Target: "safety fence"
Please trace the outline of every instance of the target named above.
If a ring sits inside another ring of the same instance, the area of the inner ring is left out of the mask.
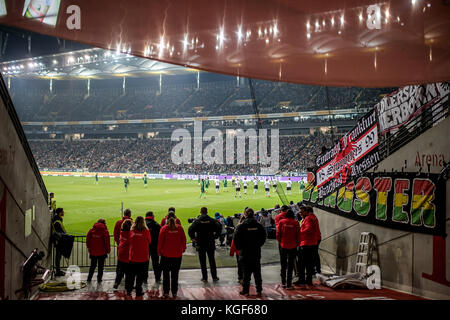
[[[74,241],[73,245],[72,252],[69,259],[62,257],[60,266],[63,268],[73,265],[75,265],[81,268],[90,266],[90,259],[88,250],[86,246],[86,236],[81,236],[77,235],[72,237],[74,237]],[[117,248],[113,236],[110,236],[111,246],[111,250],[107,257],[105,261],[105,267],[116,267],[117,263]],[[53,257],[57,256],[56,255],[56,250],[53,246]]]

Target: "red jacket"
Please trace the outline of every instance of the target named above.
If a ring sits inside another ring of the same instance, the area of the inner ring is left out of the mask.
[[[277,229],[278,228],[279,222],[283,219],[285,218],[286,212],[283,211],[281,212],[275,216],[274,221],[275,219],[275,223]]]
[[[118,260],[122,262],[127,263],[129,262],[129,245],[130,231],[121,231],[120,234],[120,241],[118,247]]]
[[[316,221],[317,225],[315,237],[317,241],[321,240],[321,234],[319,222],[317,216],[313,214],[309,214],[313,216],[313,217]]]
[[[151,242],[151,236],[149,230],[145,229],[144,231],[130,230],[129,251],[129,261],[138,263],[145,262],[149,261],[149,246]]]
[[[161,225],[160,223],[161,227],[162,227],[166,225],[167,216],[165,217],[161,220]],[[176,219],[176,224],[181,225],[181,223],[179,219],[177,217]]]
[[[276,237],[280,245],[284,249],[293,249],[297,247],[300,243],[300,226],[298,222],[293,218],[285,218],[280,221],[276,233]]]
[[[120,233],[122,224],[124,220],[128,219],[132,220],[131,217],[125,216],[122,219],[117,221],[114,228],[114,241],[116,242],[117,246],[119,245],[120,237]]]
[[[300,231],[300,246],[312,246],[317,245],[318,240],[317,237],[318,221],[316,217],[310,214],[308,214],[302,221]]]
[[[106,225],[102,223],[95,223],[92,229],[90,229],[87,235],[86,240],[86,246],[91,256],[102,256],[107,255],[110,251],[110,237]]]
[[[233,239],[230,247],[230,256],[234,256],[235,252],[238,257],[240,253],[239,254],[239,250],[236,249],[234,242],[234,241]]]
[[[159,235],[157,252],[159,256],[169,257],[170,258],[174,258],[181,257],[183,253],[186,249],[186,238],[184,230],[181,225],[177,224],[176,229],[172,230],[168,225],[162,227]]]

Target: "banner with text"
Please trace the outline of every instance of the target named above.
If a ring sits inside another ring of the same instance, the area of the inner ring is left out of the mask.
[[[325,211],[362,222],[405,231],[445,236],[446,218],[446,181],[437,174],[397,173],[367,173],[355,179],[350,180],[343,186],[324,199],[318,199],[318,187],[315,183],[312,172],[308,177],[308,182],[303,192],[303,203],[314,206]]]
[[[318,168],[316,172],[316,178],[319,195],[319,199],[324,198],[346,183],[346,181],[361,174],[379,162],[380,158],[378,152],[378,135],[377,118],[375,109],[361,118],[358,122],[356,126],[340,139],[338,143],[330,150],[320,155],[316,159],[316,164]]]
[[[443,108],[445,103],[448,99],[449,89],[449,83],[432,83],[434,84],[406,86],[383,98],[379,103],[374,106],[378,113],[380,134],[383,135],[391,130],[399,127],[406,122],[419,114],[424,110],[431,106],[433,114],[437,112],[441,108]]]

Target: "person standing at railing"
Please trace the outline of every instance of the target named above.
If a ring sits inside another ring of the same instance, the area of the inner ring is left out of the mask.
[[[135,283],[136,293],[137,297],[143,296],[142,284],[147,277],[149,258],[149,247],[151,243],[151,235],[142,216],[138,216],[135,221],[131,229],[130,234],[129,263],[128,269],[126,275],[125,284],[127,295],[130,297]]]
[[[128,219],[122,223],[120,234],[120,239],[118,249],[118,258],[116,270],[116,277],[115,282],[113,288],[117,289],[121,282],[123,277],[126,273],[128,269],[129,261],[129,239],[132,221]]]
[[[161,270],[158,252],[157,251],[159,234],[160,232],[161,226],[155,221],[153,212],[151,211],[146,213],[145,221],[148,228],[150,232],[152,241],[151,242],[149,250],[151,261],[152,259],[152,266],[155,277],[155,282],[160,282],[161,278]]]
[[[62,235],[67,234],[63,222],[64,212],[64,208],[56,208],[54,217],[53,215],[52,228],[52,239],[55,245],[55,264],[56,272],[55,276],[64,276],[66,273],[60,270],[60,263],[62,255],[61,245],[62,241]]]
[[[110,238],[108,230],[106,226],[106,221],[103,219],[99,219],[94,225],[92,229],[88,233],[86,239],[86,246],[90,255],[91,263],[87,280],[89,282],[91,281],[96,268],[98,263],[97,281],[102,282],[103,271],[104,267],[104,263],[107,256],[110,252]]]
[[[131,210],[127,208],[124,211],[122,219],[118,220],[115,225],[114,230],[114,240],[116,243],[117,248],[119,245],[121,228],[122,224],[125,220],[132,220],[131,215]]]
[[[178,289],[178,277],[182,259],[182,255],[186,248],[186,238],[184,230],[181,225],[177,224],[174,217],[169,217],[167,220],[167,224],[161,229],[158,242],[158,253],[161,258],[161,265],[163,273],[163,286],[164,298],[167,298],[169,294],[169,290],[171,290],[173,298],[176,298]]]

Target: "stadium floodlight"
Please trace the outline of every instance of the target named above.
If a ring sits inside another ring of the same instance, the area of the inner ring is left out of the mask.
[[[277,24],[274,24],[273,30],[274,36],[275,38],[278,34],[278,29]]]
[[[238,31],[236,32],[237,34],[238,43],[240,43],[242,39],[243,36],[242,31],[242,27],[240,24],[238,27]]]

